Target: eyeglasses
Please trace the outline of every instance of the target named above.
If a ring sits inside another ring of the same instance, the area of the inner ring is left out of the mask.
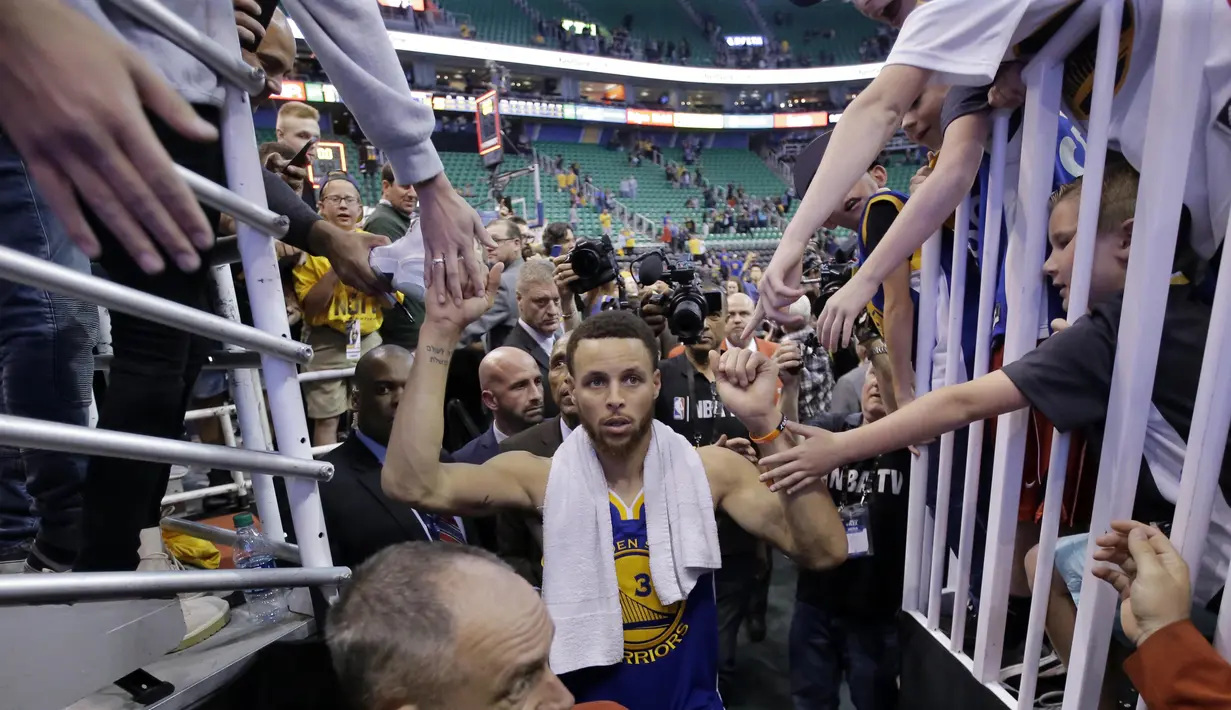
[[[359,198],[352,196],[331,195],[322,198],[322,202],[336,205],[340,203],[352,206],[359,203]]]

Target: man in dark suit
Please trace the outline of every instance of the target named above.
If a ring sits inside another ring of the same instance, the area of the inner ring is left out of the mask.
[[[478,372],[483,406],[492,415],[493,423],[486,431],[452,454],[456,462],[480,465],[499,454],[499,444],[511,435],[522,432],[543,420],[544,412],[543,379],[535,362],[528,354],[518,349],[506,346],[494,350],[487,354],[480,364]]]
[[[572,396],[573,383],[567,367],[567,346],[569,334],[565,333],[555,340],[549,364],[548,381],[551,394],[559,405],[560,413],[518,434],[511,436],[500,444],[500,452],[523,451],[542,457],[551,457],[575,427],[579,425],[576,405]],[[534,587],[542,587],[542,530],[540,517],[519,512],[503,512],[497,515],[496,541],[499,555]]]
[[[457,516],[439,515],[417,510],[386,495],[381,487],[381,468],[398,404],[413,361],[412,353],[396,345],[381,345],[364,354],[357,364],[350,405],[356,413],[357,427],[343,443],[322,458],[335,466],[334,479],[318,487],[334,564],[353,568],[386,547],[408,541],[479,542],[479,536],[472,523]],[[290,520],[289,506],[279,481],[279,501],[283,520]],[[288,537],[294,542],[293,527],[287,525]],[[446,453],[442,452],[442,460],[451,460]]]
[[[466,347],[485,341],[486,350],[491,351],[501,346],[509,334],[517,329],[518,313],[515,291],[520,271],[524,264],[521,253],[523,239],[520,227],[508,219],[497,219],[488,224],[486,229],[497,247],[486,247],[486,257],[489,267],[501,262],[504,266],[497,295],[490,309],[463,332],[459,347]]]
[[[544,382],[548,380],[549,360],[555,342],[562,332],[561,307],[561,298],[555,282],[555,265],[549,260],[535,260],[523,265],[518,276],[515,293],[519,318],[516,326],[504,341],[505,346],[520,349],[530,354],[538,365]],[[545,416],[552,417],[559,413],[557,402],[549,393],[545,403]]]

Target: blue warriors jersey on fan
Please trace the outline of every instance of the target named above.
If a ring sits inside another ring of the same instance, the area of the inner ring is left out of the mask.
[[[903,209],[908,197],[900,192],[884,188],[871,195],[865,203],[860,219],[857,244],[860,264],[866,263],[871,253],[868,243],[869,214],[875,205],[890,204],[899,214]],[[884,287],[880,285],[868,307],[869,314],[880,331],[884,333],[883,323],[885,303]],[[911,259],[911,273],[912,301],[917,311],[920,254],[917,250]]]
[[[1078,179],[1084,170],[1085,150],[1085,140],[1076,125],[1062,113],[1059,118],[1052,187],[1053,191]],[[1005,262],[1007,251],[1008,226],[1002,220],[1001,246],[998,283],[993,317],[992,334],[994,342],[1004,337],[1007,320],[1007,308]],[[1048,309],[1047,322],[1067,316],[1059,293],[1048,281],[1045,285]],[[981,216],[985,210],[990,166],[990,159],[985,155],[976,185],[980,196],[977,202]],[[980,262],[982,262],[983,229],[987,226],[979,219]],[[1050,242],[1046,252],[1050,255]]]
[[[650,570],[643,495],[638,496],[628,507],[612,492],[610,499],[615,563],[624,631],[624,661],[616,666],[583,669],[563,675],[562,679],[578,703],[603,700],[616,702],[631,710],[722,710],[723,705],[717,690],[718,654],[717,618],[713,574],[707,574],[698,581],[688,598],[670,605],[663,605],[656,592]]]

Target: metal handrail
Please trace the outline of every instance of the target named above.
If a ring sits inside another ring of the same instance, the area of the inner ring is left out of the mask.
[[[345,567],[314,567],[308,568],[138,572],[91,572],[59,574],[0,575],[0,606],[39,604],[55,604],[141,598],[154,598],[184,593],[201,593],[268,588],[293,588],[340,584],[350,579],[352,571]]]
[[[318,481],[329,481],[333,474],[333,466],[329,463],[271,453],[215,445],[192,443],[110,430],[103,430],[0,414],[0,441],[12,446],[175,464],[198,465],[205,467],[264,473]]]
[[[220,545],[233,546],[238,538],[238,532],[198,522],[168,516],[160,521],[160,526],[163,530],[180,533]],[[298,546],[289,543],[267,539],[267,543],[273,553],[277,558],[297,565],[301,564]]]
[[[308,345],[284,338],[184,305],[176,303],[124,286],[31,256],[7,247],[0,247],[0,278],[43,289],[90,303],[227,343],[232,343],[253,351],[291,362],[306,363],[312,359],[312,348]]]

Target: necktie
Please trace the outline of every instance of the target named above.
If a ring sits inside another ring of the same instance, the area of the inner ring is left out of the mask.
[[[437,541],[461,544],[465,544],[465,537],[463,532],[456,522],[454,516],[432,514],[429,518],[433,539]]]

